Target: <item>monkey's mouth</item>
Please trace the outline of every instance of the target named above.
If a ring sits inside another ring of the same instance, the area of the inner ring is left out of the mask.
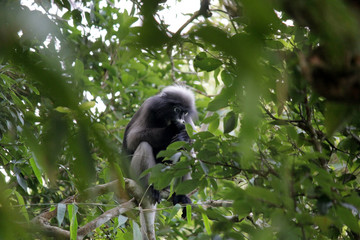
[[[185,125],[187,123],[196,131],[197,128],[196,127],[192,119],[190,117],[187,122],[183,119],[177,119],[177,123],[178,122]]]

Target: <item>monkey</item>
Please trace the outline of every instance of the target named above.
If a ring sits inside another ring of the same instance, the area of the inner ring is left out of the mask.
[[[178,85],[173,85],[164,88],[160,93],[147,99],[140,107],[128,124],[125,130],[123,144],[123,148],[126,153],[132,155],[130,164],[130,168],[137,177],[144,171],[154,166],[159,163],[162,163],[163,159],[156,156],[159,152],[166,149],[168,145],[174,142],[179,141],[192,142],[184,127],[186,122],[195,128],[194,121],[197,117],[197,112],[195,106],[195,98],[193,92],[184,86]],[[156,203],[160,203],[160,195],[159,190],[154,189],[153,186],[148,186],[148,175],[142,179],[143,184],[149,189],[152,206],[149,206],[156,209]],[[174,205],[178,203],[190,204],[191,200],[185,195],[177,195],[174,192],[172,199]],[[155,214],[151,215],[149,214],[146,216],[140,216],[140,220],[143,218],[153,224],[155,220]],[[185,210],[182,217],[186,216]]]

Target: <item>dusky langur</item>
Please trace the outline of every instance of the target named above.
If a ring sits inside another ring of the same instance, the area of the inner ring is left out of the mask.
[[[138,176],[144,171],[162,162],[162,158],[157,158],[157,154],[162,150],[165,150],[170,143],[177,141],[181,141],[190,142],[190,139],[185,129],[185,123],[188,123],[194,127],[193,121],[197,116],[194,94],[190,90],[183,86],[177,85],[166,87],[158,94],[147,99],[135,114],[127,126],[125,130],[123,145],[125,151],[132,156],[130,167],[134,174]],[[156,208],[156,203],[161,201],[159,191],[150,186],[149,191],[151,195],[151,205],[146,208]],[[178,203],[188,204],[192,201],[185,195],[178,195],[174,194],[172,198],[174,205]],[[143,225],[144,221],[151,225],[154,224],[155,218],[155,212],[152,214],[147,214],[139,215]],[[142,181],[147,188],[148,180],[149,176],[145,176]],[[183,211],[183,217],[187,215]]]

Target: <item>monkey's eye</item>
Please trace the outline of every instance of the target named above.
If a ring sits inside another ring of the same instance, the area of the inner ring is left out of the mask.
[[[180,113],[181,111],[181,109],[177,107],[174,107],[174,112],[176,113]]]

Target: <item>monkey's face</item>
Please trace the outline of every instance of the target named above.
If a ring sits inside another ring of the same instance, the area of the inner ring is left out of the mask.
[[[184,108],[181,106],[174,106],[173,109],[174,113],[173,111],[173,119],[171,120],[176,121],[177,121],[182,124],[185,124],[187,115],[188,115],[188,111]]]
[[[178,106],[176,106],[173,108],[174,112],[174,119],[171,121],[175,121],[181,124],[183,124],[187,123],[191,125],[193,129],[197,129],[195,127],[195,125],[189,113],[187,108],[183,107],[180,105]]]

